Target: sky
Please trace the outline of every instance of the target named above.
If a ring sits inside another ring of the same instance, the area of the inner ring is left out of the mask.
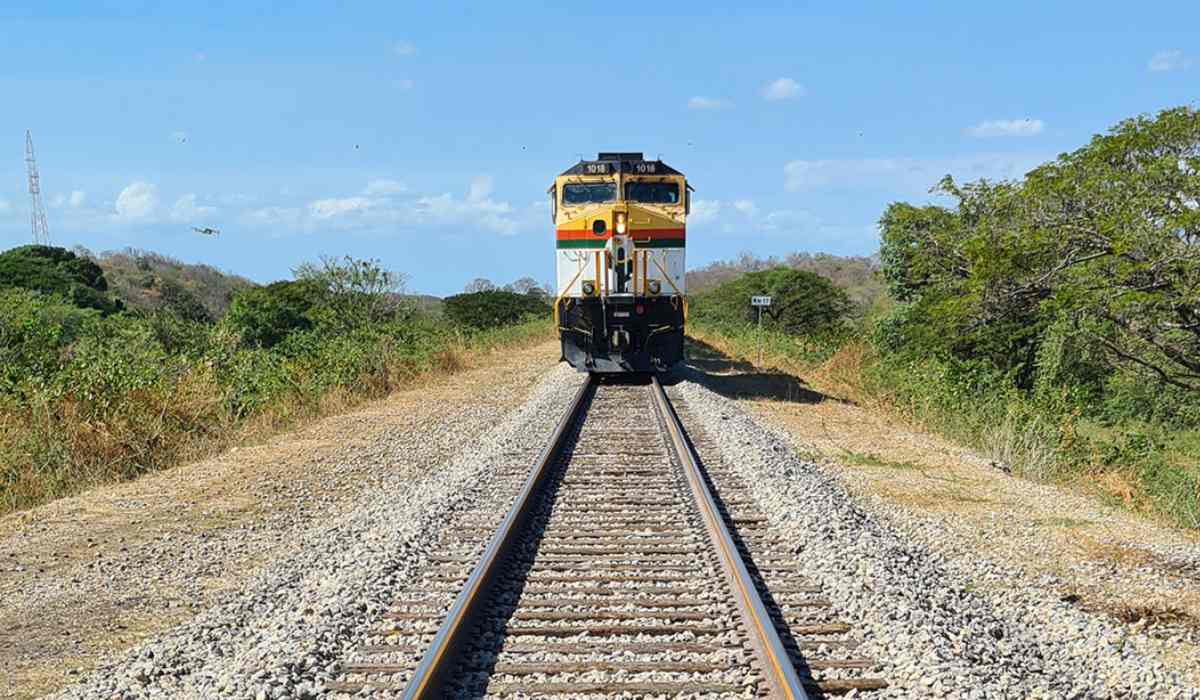
[[[263,282],[288,278],[296,265],[325,255],[373,258],[406,275],[411,292],[455,294],[472,278],[552,280],[555,243],[545,191],[557,173],[599,151],[641,151],[682,171],[696,190],[688,234],[689,268],[748,251],[762,257],[802,251],[868,256],[878,249],[876,222],[889,201],[940,201],[927,192],[946,173],[960,180],[1014,178],[1129,117],[1195,102],[1200,81],[1200,2],[1165,2],[1139,7],[1098,2],[856,3],[567,3],[278,3],[266,8],[239,2],[161,3],[113,2],[10,4],[0,7],[0,96],[0,180],[0,250],[31,242],[24,156],[25,129],[33,132],[52,242],[99,252],[135,247],[207,264]],[[219,228],[219,236],[197,235],[191,226]]]

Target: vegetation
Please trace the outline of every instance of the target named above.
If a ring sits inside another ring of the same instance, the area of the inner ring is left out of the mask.
[[[847,294],[824,277],[807,271],[779,267],[756,272],[751,272],[721,284],[711,291],[693,296],[692,315],[699,322],[734,328],[757,324],[759,311],[749,304],[750,296],[767,295],[772,297],[772,305],[762,309],[762,328],[794,336],[803,335],[814,336],[840,333],[845,327],[844,322],[854,307]]]
[[[76,254],[93,261],[103,272],[112,296],[129,309],[151,312],[166,308],[196,320],[215,320],[221,318],[236,294],[256,286],[250,281],[238,276],[222,272],[208,265],[185,263],[157,253],[130,248],[95,255],[83,248],[76,248]]]
[[[1156,512],[1181,525],[1200,528],[1200,242],[1200,111],[1183,107],[1125,121],[1083,147],[1029,172],[1021,181],[957,183],[947,176],[937,189],[957,201],[953,208],[895,203],[880,219],[882,276],[889,296],[862,322],[870,343],[855,338],[838,349],[817,353],[793,331],[779,327],[770,345],[786,363],[822,362],[856,393],[880,400],[935,429],[979,447],[1016,472],[1034,478],[1076,482],[1101,489],[1134,508]],[[749,337],[727,324],[715,329],[726,336]]]
[[[64,249],[40,245],[28,245],[0,253],[0,287],[15,287],[61,297],[70,301],[74,306],[95,309],[104,313],[112,313],[121,309],[123,305],[107,296],[108,286],[102,270],[93,262]]]
[[[548,318],[551,309],[545,297],[535,294],[523,294],[493,289],[493,290],[465,293],[449,297],[444,300],[444,313],[453,322],[468,328],[488,328],[516,323],[533,318]]]
[[[127,478],[201,455],[251,435],[268,432],[367,398],[381,396],[426,371],[459,369],[474,352],[551,333],[546,319],[514,324],[511,316],[474,319],[469,325],[421,314],[403,290],[403,279],[372,261],[328,259],[296,269],[294,279],[260,287],[246,286],[233,293],[226,313],[214,319],[207,306],[166,302],[157,308],[122,311],[94,262],[65,250],[26,248],[1,255],[6,276],[0,291],[0,513],[32,505],[100,483]]]
[[[879,275],[879,257],[841,256],[824,253],[795,252],[780,258],[757,258],[745,251],[734,260],[714,262],[706,266],[686,272],[687,290],[693,295],[705,293],[744,274],[782,267],[814,273],[832,282],[846,293],[855,304],[856,313],[870,308],[884,293],[884,287]]]

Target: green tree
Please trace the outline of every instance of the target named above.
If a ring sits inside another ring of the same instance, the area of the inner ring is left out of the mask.
[[[63,248],[38,245],[27,245],[0,253],[0,287],[17,287],[61,297],[81,308],[93,308],[105,313],[113,313],[123,308],[120,303],[109,298],[107,294],[108,286],[102,270],[92,261]]]
[[[266,286],[241,291],[235,295],[223,320],[226,325],[240,334],[243,342],[248,345],[269,348],[277,344],[294,331],[311,329],[314,325],[310,313],[326,301],[327,290],[319,283],[312,280],[277,281]]]
[[[492,289],[491,290],[460,294],[448,297],[444,301],[445,315],[455,323],[471,328],[482,329],[514,324],[532,315],[547,315],[551,312],[548,304],[541,296]]]
[[[693,303],[693,313],[699,319],[719,324],[740,325],[757,322],[757,311],[750,304],[750,296],[767,295],[772,296],[772,305],[763,310],[763,326],[794,335],[829,332],[838,330],[855,307],[845,292],[824,277],[808,271],[777,267],[745,274],[696,297]]]
[[[385,269],[378,260],[362,260],[348,256],[341,258],[323,257],[319,264],[306,263],[293,270],[297,280],[310,283],[324,291],[322,304],[308,315],[320,326],[334,332],[344,332],[364,326],[407,321],[413,315],[412,303],[404,297],[406,275]]]

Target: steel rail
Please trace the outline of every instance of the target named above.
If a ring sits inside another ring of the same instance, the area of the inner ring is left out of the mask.
[[[559,455],[565,439],[594,384],[594,379],[589,378],[579,389],[525,482],[509,511],[495,532],[416,669],[402,696],[406,700],[421,700],[441,697],[453,671],[453,661],[467,642],[474,625],[488,602],[489,594],[499,576],[495,575],[531,514],[535,494],[539,492],[551,464]]]
[[[697,504],[702,513],[709,536],[718,549],[722,565],[744,619],[752,631],[752,644],[768,674],[773,688],[772,697],[796,700],[807,700],[808,696],[783,643],[745,565],[729,530],[719,512],[711,491],[704,480],[697,460],[685,437],[682,425],[657,377],[652,377],[653,393],[676,452],[682,464]]]

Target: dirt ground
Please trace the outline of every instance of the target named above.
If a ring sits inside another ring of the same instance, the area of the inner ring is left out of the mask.
[[[476,367],[453,376],[431,377],[421,385],[258,444],[232,448],[219,456],[96,490],[0,518],[0,697],[29,698],[49,692],[148,636],[190,618],[251,577],[295,527],[337,514],[380,477],[372,456],[386,453],[395,434],[427,434],[428,450],[454,451],[462,435],[440,435],[439,424],[466,405],[486,406],[493,418],[519,406],[544,372],[558,361],[558,343],[550,341],[480,359]],[[485,417],[467,425],[484,431],[492,420]]]
[[[1159,524],[1071,488],[1030,482],[1006,474],[986,458],[906,424],[898,418],[819,391],[803,378],[733,360],[705,344],[689,345],[689,362],[709,388],[736,400],[765,423],[787,433],[798,452],[826,465],[869,509],[954,556],[970,561],[970,557],[985,556],[1023,573],[1021,577],[1090,612],[1127,622],[1134,633],[1187,641],[1166,645],[1171,664],[1184,670],[1200,683],[1200,535]],[[1004,584],[980,580],[980,587]]]

